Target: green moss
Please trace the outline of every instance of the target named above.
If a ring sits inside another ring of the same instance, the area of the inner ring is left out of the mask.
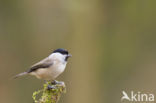
[[[58,102],[61,95],[61,94],[66,92],[66,88],[64,82],[59,82],[58,84],[54,85],[53,85],[49,82],[43,85],[43,89],[41,90],[35,91],[32,96],[32,97],[34,101],[34,103],[57,103]],[[51,86],[55,87],[55,89],[48,89],[48,85],[52,85]],[[39,98],[39,93],[40,95],[42,92],[42,94]],[[40,99],[37,99],[38,98]]]

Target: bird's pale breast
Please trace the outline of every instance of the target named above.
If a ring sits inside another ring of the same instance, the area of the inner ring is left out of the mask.
[[[48,68],[43,68],[42,70],[42,68],[37,70],[36,72],[32,73],[33,76],[34,74],[37,78],[47,80],[53,80],[57,77],[65,70],[66,64],[67,63],[58,63]]]

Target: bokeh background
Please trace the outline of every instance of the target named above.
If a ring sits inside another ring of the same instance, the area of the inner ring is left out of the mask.
[[[66,48],[73,56],[69,61],[65,72],[57,79],[60,80],[65,81],[67,88],[67,93],[62,96],[59,103],[121,103],[122,90],[129,92],[133,90],[135,92],[139,91],[143,93],[152,93],[156,94],[156,9],[156,0],[116,0],[118,1],[110,0],[0,0],[0,78],[0,103],[33,103],[31,96],[34,91],[42,88],[43,81],[37,79],[29,76],[14,80],[10,80],[11,77],[28,69],[32,65],[50,54],[55,48]]]

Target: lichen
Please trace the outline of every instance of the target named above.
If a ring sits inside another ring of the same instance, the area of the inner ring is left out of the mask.
[[[59,80],[59,83],[54,85],[55,84],[51,84],[51,82],[48,82],[43,85],[43,89],[39,90],[38,90],[34,92],[33,93],[32,97],[34,101],[34,103],[57,103],[59,100],[62,93],[66,93],[66,88],[64,82],[60,82]],[[48,89],[48,85],[55,87],[54,89]],[[39,97],[37,96],[42,93],[43,94]],[[37,99],[38,98],[40,99]]]

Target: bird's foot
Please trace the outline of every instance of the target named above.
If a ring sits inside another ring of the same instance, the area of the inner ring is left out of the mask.
[[[56,89],[56,87],[52,85],[48,85],[47,88],[49,90]]]

